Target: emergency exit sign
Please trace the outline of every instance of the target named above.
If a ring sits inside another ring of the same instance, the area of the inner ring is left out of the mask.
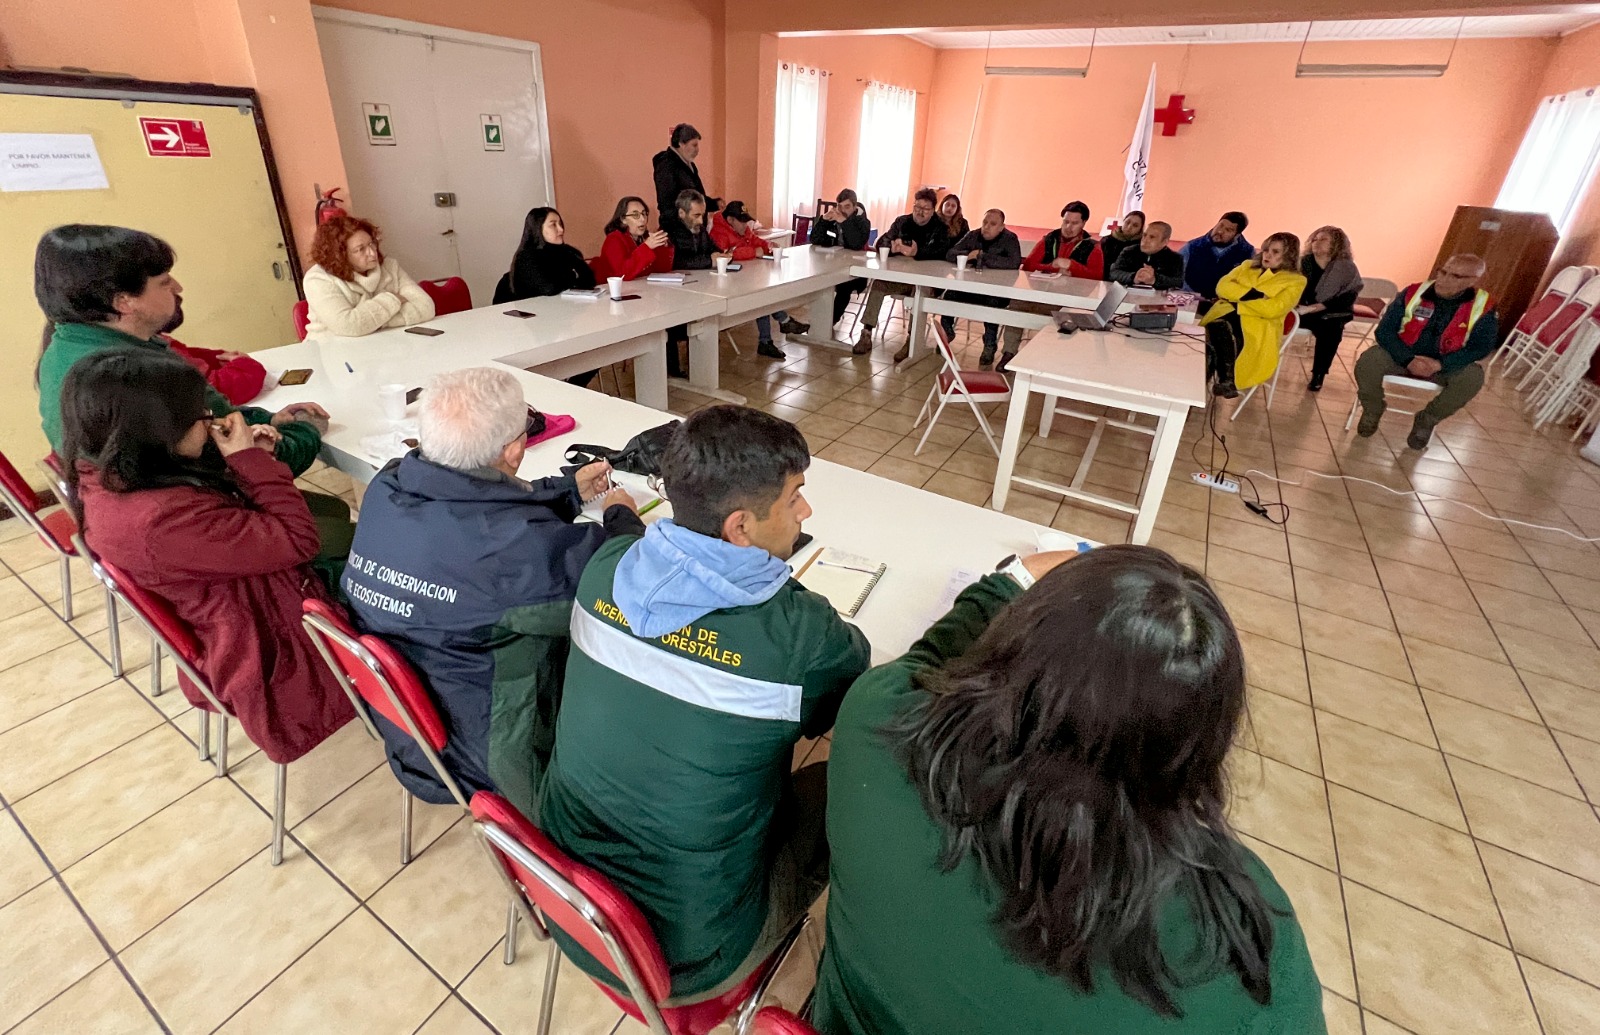
[[[376,103],[362,103],[363,113],[369,145],[380,146],[395,146],[394,127],[389,105]]]
[[[201,120],[149,118],[141,116],[139,123],[148,155],[155,157],[211,157],[205,126]]]
[[[484,151],[505,151],[503,132],[502,116],[496,114],[484,114],[480,116]]]

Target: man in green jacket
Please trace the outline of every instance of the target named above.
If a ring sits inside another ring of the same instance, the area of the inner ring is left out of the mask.
[[[619,536],[602,545],[580,579],[554,752],[542,790],[539,825],[558,845],[608,877],[642,910],[666,955],[674,1005],[719,995],[750,974],[809,908],[826,884],[825,763],[791,773],[794,744],[830,730],[846,689],[870,662],[870,646],[861,632],[843,621],[826,599],[795,582],[786,563],[810,509],[801,492],[810,458],[801,432],[789,423],[749,407],[717,406],[699,410],[679,427],[662,460],[663,476],[675,516],[654,523],[642,538]],[[555,934],[569,957],[598,981],[617,981],[559,929]]]
[[[35,297],[50,322],[36,372],[42,428],[53,451],[60,452],[62,439],[60,387],[72,366],[87,355],[114,348],[169,351],[162,336],[182,324],[182,285],[170,274],[176,258],[170,244],[147,233],[122,227],[72,224],[46,231],[37,245],[35,265]],[[238,407],[249,424],[274,426],[278,437],[273,453],[297,475],[307,471],[322,447],[319,428],[325,426],[329,414],[316,403],[296,403],[274,413],[258,407]],[[322,535],[322,558],[339,558],[348,552],[353,530],[344,501],[319,493],[304,494]],[[222,394],[208,387],[207,400],[212,415],[220,418],[236,410]]]

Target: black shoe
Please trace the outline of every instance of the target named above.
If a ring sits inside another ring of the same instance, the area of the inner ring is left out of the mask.
[[[1359,437],[1368,438],[1375,434],[1378,429],[1384,409],[1370,409],[1362,408],[1361,417],[1357,427],[1357,433]]]
[[[1235,384],[1230,380],[1228,381],[1218,380],[1212,386],[1213,395],[1221,398],[1230,399],[1238,397],[1240,393]]]
[[[995,347],[986,347],[982,352],[980,358],[980,369],[988,370],[994,362],[996,353]]]
[[[807,333],[810,329],[810,325],[790,318],[780,322],[779,329],[785,336],[794,335],[802,335]]]
[[[1430,442],[1433,430],[1438,422],[1424,412],[1420,412],[1415,416],[1412,429],[1407,439],[1407,446],[1414,450],[1425,450]]]
[[[1306,389],[1311,392],[1320,392],[1323,386],[1325,375],[1321,374],[1313,374]]]
[[[760,341],[756,352],[760,355],[778,359],[787,359],[786,354],[771,341]]]
[[[1002,353],[1000,361],[995,368],[996,372],[1005,373],[1009,373],[1009,364],[1015,356],[1015,353]]]

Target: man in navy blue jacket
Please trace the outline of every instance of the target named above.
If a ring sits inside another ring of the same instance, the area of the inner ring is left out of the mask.
[[[626,491],[610,488],[609,465],[602,462],[530,484],[515,476],[525,449],[527,412],[521,387],[510,373],[490,368],[470,368],[437,376],[422,393],[419,420],[420,448],[381,469],[366,492],[342,586],[359,628],[387,639],[418,670],[442,714],[449,739],[441,760],[467,796],[480,789],[496,789],[531,816],[553,742],[568,649],[572,602],[586,562],[611,534],[642,535],[644,528]],[[447,804],[452,798],[406,731],[375,715],[395,776],[422,800]],[[575,522],[585,500],[604,495],[603,523]]]
[[[1212,231],[1185,244],[1181,251],[1184,262],[1184,288],[1208,299],[1216,299],[1216,288],[1220,279],[1254,254],[1254,246],[1242,235],[1248,224],[1248,217],[1242,212],[1230,211],[1222,215]]]

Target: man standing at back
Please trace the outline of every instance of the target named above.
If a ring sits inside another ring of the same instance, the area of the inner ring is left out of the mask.
[[[543,789],[538,823],[555,843],[611,879],[647,918],[671,969],[671,997],[681,1003],[703,1000],[736,986],[764,959],[819,895],[826,882],[825,762],[791,773],[794,744],[830,730],[846,690],[870,663],[870,647],[861,632],[843,621],[826,599],[799,586],[786,563],[810,509],[801,492],[810,458],[802,435],[792,424],[752,408],[723,405],[698,410],[678,428],[662,460],[663,476],[675,516],[653,524],[642,538],[621,537],[602,546],[583,574],[572,620],[572,651],[553,758]],[[617,988],[616,979],[559,929],[560,946],[585,972]]]
[[[582,568],[610,535],[643,533],[631,499],[623,490],[609,490],[609,465],[602,462],[530,483],[516,476],[525,450],[527,412],[522,388],[509,372],[480,366],[438,375],[428,383],[419,401],[419,448],[379,470],[365,496],[342,588],[360,630],[384,636],[417,669],[443,717],[449,738],[441,761],[466,794],[496,788],[524,812],[536,808],[538,785],[552,748],[566,660],[573,598]],[[402,785],[424,801],[448,805],[452,797],[408,732],[376,716],[392,768]],[[575,523],[585,498],[606,495],[602,524]]]
[[[1242,234],[1248,224],[1248,217],[1242,212],[1230,211],[1221,216],[1211,232],[1186,242],[1180,253],[1184,262],[1184,288],[1211,300],[1215,299],[1217,286],[1222,277],[1253,256],[1254,248]]]

